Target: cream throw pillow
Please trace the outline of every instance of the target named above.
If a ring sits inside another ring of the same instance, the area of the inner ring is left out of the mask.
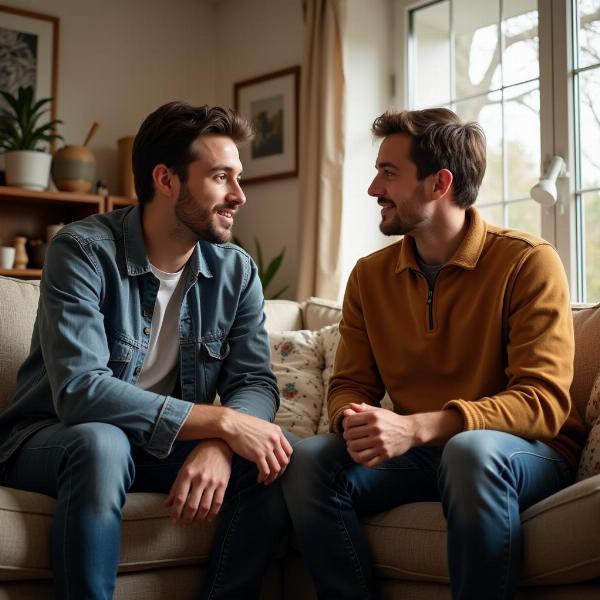
[[[275,420],[280,427],[302,438],[307,437],[316,433],[321,414],[324,395],[322,373],[324,362],[317,332],[306,330],[274,332],[269,334],[273,371],[277,379],[280,398],[280,407]]]
[[[600,371],[594,382],[590,395],[586,410],[586,421],[591,427],[586,444],[583,450],[578,469],[577,480],[584,479],[600,473]]]

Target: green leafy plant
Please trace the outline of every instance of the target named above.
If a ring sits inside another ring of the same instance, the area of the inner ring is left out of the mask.
[[[274,278],[282,263],[285,252],[285,248],[265,266],[262,250],[261,246],[257,238],[254,238],[256,253],[254,257],[257,265],[259,278],[263,288],[263,292],[266,298],[267,296],[267,288]],[[290,287],[286,285],[275,293],[267,297],[270,299],[277,299]],[[234,236],[233,239],[234,243],[244,249],[245,249],[240,239]]]
[[[8,105],[10,110],[3,107],[0,111],[0,149],[7,151],[24,150],[45,151],[38,145],[42,142],[51,142],[56,139],[63,140],[61,136],[52,131],[55,126],[63,122],[59,120],[52,120],[42,125],[38,125],[40,118],[50,110],[44,106],[51,102],[51,98],[45,98],[34,102],[34,91],[32,86],[18,88],[17,96],[10,93],[1,91],[2,96]]]

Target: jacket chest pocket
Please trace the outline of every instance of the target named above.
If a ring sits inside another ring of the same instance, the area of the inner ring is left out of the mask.
[[[217,390],[217,385],[220,373],[225,360],[230,352],[230,344],[224,336],[223,338],[211,340],[205,340],[201,342],[199,347],[200,359],[200,363],[202,371],[201,375],[203,386],[202,394],[204,402],[213,403]]]
[[[114,377],[123,380],[125,379],[126,369],[131,363],[134,355],[135,347],[131,344],[123,340],[109,336],[109,344],[110,356],[107,366],[112,372]]]

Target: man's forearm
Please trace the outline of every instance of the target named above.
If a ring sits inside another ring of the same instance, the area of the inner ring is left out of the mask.
[[[184,422],[177,436],[177,440],[198,440],[212,438],[224,439],[228,430],[229,414],[231,410],[220,406],[196,404],[192,408],[187,418]]]
[[[420,413],[411,415],[415,422],[415,437],[417,441],[417,445],[443,445],[452,437],[464,430],[464,420],[460,411],[451,409],[427,413]]]

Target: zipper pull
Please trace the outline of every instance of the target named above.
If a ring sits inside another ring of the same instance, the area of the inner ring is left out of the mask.
[[[431,306],[433,298],[433,290],[430,289],[428,293],[427,302],[428,305]]]

